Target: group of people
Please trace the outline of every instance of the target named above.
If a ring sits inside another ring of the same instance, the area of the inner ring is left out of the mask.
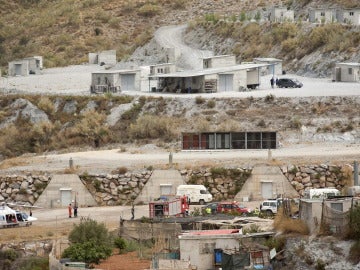
[[[73,217],[72,216],[72,210],[74,213],[74,217],[77,217],[78,213],[78,207],[76,203],[75,204],[73,208],[71,202],[68,206],[68,210],[69,218]]]

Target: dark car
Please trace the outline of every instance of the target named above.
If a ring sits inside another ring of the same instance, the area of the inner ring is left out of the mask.
[[[301,82],[296,79],[288,78],[279,78],[281,79],[277,79],[276,82],[277,87],[282,88],[300,88],[304,85]]]
[[[244,206],[239,204],[236,202],[222,202],[217,204],[217,212],[220,213],[230,213],[243,215],[245,216],[251,213],[251,210]]]

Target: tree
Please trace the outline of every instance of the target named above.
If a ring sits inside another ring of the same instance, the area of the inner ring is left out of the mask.
[[[350,220],[349,224],[350,232],[350,237],[355,240],[360,240],[360,205],[355,205],[350,211]]]
[[[112,254],[113,242],[109,233],[104,224],[96,221],[89,218],[82,218],[79,225],[75,224],[73,229],[69,235],[69,240],[71,244],[67,249],[65,249],[62,255],[63,258],[69,258],[74,261],[83,261],[88,264],[97,264],[102,260],[107,258]]]

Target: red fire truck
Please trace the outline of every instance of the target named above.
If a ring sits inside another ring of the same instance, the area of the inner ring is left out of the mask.
[[[189,210],[188,199],[185,195],[180,197],[162,197],[158,199],[160,200],[150,202],[149,205],[149,217],[152,218],[157,218],[173,216],[184,216],[188,215]]]

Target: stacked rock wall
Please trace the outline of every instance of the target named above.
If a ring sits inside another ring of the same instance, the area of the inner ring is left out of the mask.
[[[153,171],[143,170],[145,171],[129,172],[121,174],[113,174],[79,175],[81,180],[95,199],[99,205],[122,205],[131,203],[140,193],[142,189],[150,178]],[[281,168],[283,173],[301,197],[305,189],[314,188],[334,187],[341,190],[347,185],[352,186],[351,182],[353,169],[352,165],[307,165],[301,166],[289,165]],[[180,170],[181,174],[187,184],[202,184],[208,187],[215,200],[221,200],[232,199],[240,190],[245,182],[251,174],[252,169],[233,168],[235,169],[215,168],[204,168],[196,170]],[[34,175],[28,173],[24,175],[6,175],[0,176],[0,202],[20,202],[33,204],[41,194],[51,179],[51,175]]]

